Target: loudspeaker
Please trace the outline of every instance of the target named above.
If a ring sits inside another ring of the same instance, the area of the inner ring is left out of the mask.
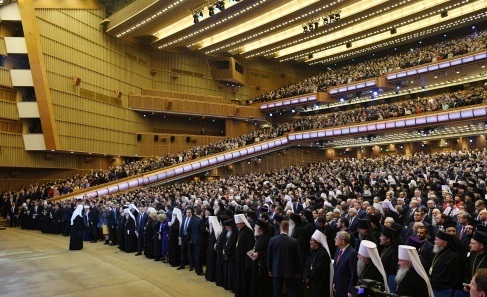
[[[396,34],[397,33],[397,29],[396,28],[392,28],[390,31],[391,36],[392,34]]]
[[[189,136],[186,137],[186,141],[188,144],[191,140],[191,137]]]
[[[81,78],[76,76],[74,76],[72,77],[73,85],[75,86],[79,86],[81,82]]]
[[[346,48],[351,48],[352,46],[352,42],[348,42],[347,44],[346,42]]]
[[[90,157],[86,157],[85,160],[86,163],[91,163],[93,160],[94,159]]]
[[[311,53],[309,54],[308,55],[308,59],[311,59],[315,56]]]
[[[141,141],[142,139],[142,135],[141,134],[137,134],[137,141]]]
[[[11,177],[15,178],[20,176],[20,172],[14,171],[11,172]]]
[[[175,140],[175,136],[171,136],[170,139],[171,142],[174,142]]]
[[[154,142],[157,142],[159,140],[159,136],[158,135],[154,135]]]
[[[441,12],[441,17],[444,18],[448,16],[448,11],[445,11]]]
[[[173,104],[170,100],[167,104],[167,108],[168,110],[172,109],[172,106]]]

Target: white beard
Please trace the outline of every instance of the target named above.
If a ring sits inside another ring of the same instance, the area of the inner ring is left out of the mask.
[[[412,267],[399,267],[398,272],[397,270],[396,278],[395,276],[396,283],[400,283],[406,274],[411,268]]]
[[[433,253],[436,254],[441,253],[439,252],[443,251],[444,248],[440,246],[436,245],[434,245],[433,249]]]
[[[366,266],[365,262],[363,262],[363,261],[359,259],[357,262],[357,275],[360,277],[364,270]]]
[[[294,222],[290,220],[289,223],[289,230],[288,234],[291,238],[292,236],[294,231],[295,225],[295,223]]]

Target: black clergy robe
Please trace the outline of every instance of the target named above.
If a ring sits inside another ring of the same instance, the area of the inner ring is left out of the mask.
[[[424,279],[417,273],[412,266],[400,282],[397,284],[396,291],[397,296],[425,296],[425,297],[429,295],[427,285]]]
[[[250,296],[251,286],[251,275],[252,259],[246,253],[253,249],[255,241],[253,231],[249,227],[245,226],[242,229],[238,231],[238,234],[235,252],[235,296],[238,297],[243,297]]]
[[[129,216],[126,222],[125,227],[125,252],[130,253],[137,251],[138,247],[138,242],[136,234],[135,235],[136,225],[135,220],[130,216]],[[144,234],[140,234],[141,237]]]
[[[206,260],[206,266],[205,279],[208,281],[215,282],[216,274],[216,267],[217,253],[215,249],[215,246],[217,239],[216,239],[214,230],[212,230],[208,239],[208,243],[206,255],[207,259]]]
[[[81,216],[77,216],[74,220],[72,226],[71,224],[70,243],[69,250],[79,250],[83,249],[82,231],[84,227],[83,219]]]
[[[272,279],[269,275],[269,271],[267,267],[267,252],[270,238],[265,232],[261,236],[257,237],[254,246],[254,252],[258,254],[258,258],[252,261],[251,284],[251,292],[250,296],[257,297],[265,297],[273,295]]]
[[[308,288],[308,297],[326,297],[330,296],[330,265],[331,261],[330,256],[327,251],[324,247],[321,246],[316,250],[311,249],[311,255],[305,266],[303,274],[303,278]]]
[[[393,245],[388,245],[390,246],[383,246],[383,248],[380,255],[381,259],[385,272],[387,276],[392,275],[396,275],[397,271],[398,261],[398,251],[397,247]]]
[[[487,253],[480,254],[472,252],[471,252],[466,265],[464,273],[464,277],[463,282],[466,283],[470,283],[473,276],[479,268],[487,268]]]
[[[430,281],[433,288],[434,289],[442,290],[447,289],[453,289],[457,282],[457,272],[459,265],[459,259],[457,254],[450,248],[446,248],[446,249],[437,254],[433,259],[431,265],[429,272],[430,272]]]
[[[120,227],[119,238],[119,248],[121,251],[125,251],[125,244],[126,226],[125,227],[126,223],[127,220],[125,216],[122,216]]]
[[[382,275],[376,266],[375,266],[372,262],[367,265],[366,266],[361,274],[361,275],[358,276],[360,280],[364,279],[368,279],[377,281],[383,284],[384,282],[384,280]],[[383,285],[388,285],[386,284],[385,284]]]
[[[227,230],[223,229],[220,235],[216,241],[217,250],[216,253],[215,282],[217,286],[219,286],[224,287],[224,283],[225,257],[223,253],[224,247],[225,247]]]
[[[234,230],[231,235],[227,238],[223,248],[224,256],[224,282],[223,287],[227,290],[234,290],[235,286],[235,253],[236,245],[238,237],[238,231]]]

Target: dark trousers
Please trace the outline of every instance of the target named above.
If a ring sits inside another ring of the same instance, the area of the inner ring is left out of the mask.
[[[98,231],[98,227],[97,227],[96,223],[90,223],[90,228],[92,239],[92,241],[97,242],[97,241],[99,237]]]
[[[111,244],[116,244],[117,240],[117,230],[116,226],[113,226],[109,228],[109,240],[113,243]]]
[[[189,243],[190,239],[185,236],[182,238],[181,247],[181,262],[180,266],[183,267],[186,265],[188,259],[188,253],[189,255],[189,260],[190,268],[194,268],[194,247]]]
[[[286,284],[287,292],[287,296],[290,297],[296,297],[296,280],[295,278],[291,278],[273,277],[273,288],[274,292],[273,296],[276,297],[281,297],[281,293],[284,282]]]
[[[64,226],[63,233],[64,236],[69,236],[70,234],[71,225],[70,224],[71,222],[70,221],[66,221]]]
[[[10,220],[9,224],[10,222],[10,227],[17,227],[17,218],[14,213],[9,213]]]
[[[201,251],[201,245],[195,245],[191,244],[191,248],[192,248],[194,252],[193,256],[194,260],[194,265],[195,271],[196,273],[200,273],[203,272],[202,266]],[[191,263],[190,266],[191,268]]]
[[[145,241],[145,236],[144,232],[139,232],[139,236],[137,237],[138,243],[138,248],[137,252],[140,253],[142,253],[144,251]]]

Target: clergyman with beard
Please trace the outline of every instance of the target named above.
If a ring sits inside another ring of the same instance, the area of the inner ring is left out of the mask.
[[[433,297],[433,291],[426,273],[422,265],[417,251],[414,247],[405,245],[400,245],[398,251],[398,261],[399,267],[396,276],[396,294],[399,296],[428,296]]]
[[[457,282],[457,278],[459,263],[459,256],[453,248],[453,236],[441,230],[439,230],[436,236],[433,251],[435,255],[432,261],[431,266],[429,269],[429,274],[431,285],[432,285],[435,297],[451,297],[453,289]]]

